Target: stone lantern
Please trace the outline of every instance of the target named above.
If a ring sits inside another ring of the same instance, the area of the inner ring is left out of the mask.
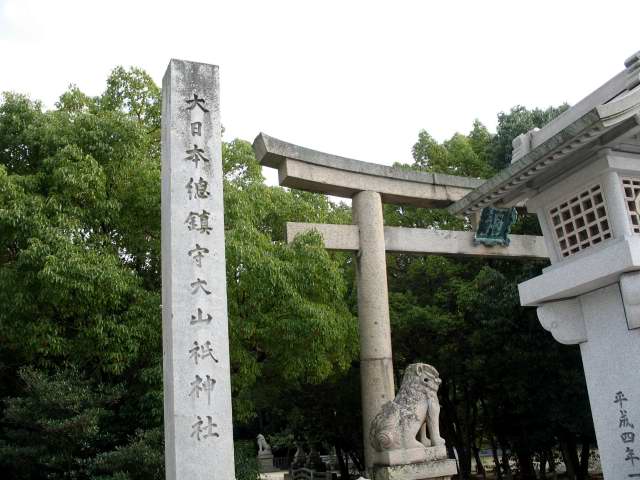
[[[542,274],[519,285],[520,300],[523,306],[535,306],[541,323],[560,343],[580,345],[585,374],[604,475],[607,480],[640,477],[640,51],[625,61],[625,69],[577,104],[539,130],[530,131],[514,140],[513,160],[510,166],[449,207],[450,212],[474,217],[485,207],[524,207],[538,217],[551,263]]]

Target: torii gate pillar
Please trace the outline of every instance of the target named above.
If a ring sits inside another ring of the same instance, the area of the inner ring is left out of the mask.
[[[361,392],[365,456],[368,464],[374,456],[374,451],[368,438],[371,421],[385,403],[393,399],[395,394],[393,372],[386,265],[384,228],[381,197],[379,193],[371,191],[363,191],[354,195],[352,205],[354,222],[359,228],[359,252],[357,256],[357,290],[360,348]]]

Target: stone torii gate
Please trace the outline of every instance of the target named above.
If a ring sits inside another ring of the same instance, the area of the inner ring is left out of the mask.
[[[385,252],[466,256],[534,258],[547,259],[548,255],[542,237],[511,235],[509,247],[490,247],[474,243],[474,233],[466,231],[447,231],[413,228],[385,227],[383,223],[382,203],[402,204],[430,208],[443,208],[459,200],[482,184],[482,180],[464,177],[408,171],[319,152],[282,141],[261,133],[256,137],[253,146],[257,159],[262,165],[278,169],[280,185],[298,189],[352,199],[353,225],[287,223],[287,239],[289,243],[299,233],[315,230],[322,235],[327,250],[357,251],[357,291],[360,346],[363,428],[366,468],[371,468],[375,461],[375,452],[369,441],[371,421],[385,403],[395,398],[392,358]]]

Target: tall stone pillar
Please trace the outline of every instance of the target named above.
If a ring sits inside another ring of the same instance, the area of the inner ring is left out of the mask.
[[[364,191],[354,195],[352,204],[354,223],[359,226],[359,240],[360,248],[357,258],[357,288],[360,346],[361,389],[363,414],[363,426],[365,461],[367,469],[371,468],[375,459],[375,451],[369,442],[369,432],[372,419],[378,412],[383,404],[393,399],[395,395],[393,372],[386,267],[385,245],[381,197],[379,193],[371,191]]]
[[[235,479],[233,448],[228,329],[226,295],[221,143],[217,66],[172,59],[163,80],[162,127],[162,300],[165,447],[166,479],[171,480],[231,480]]]

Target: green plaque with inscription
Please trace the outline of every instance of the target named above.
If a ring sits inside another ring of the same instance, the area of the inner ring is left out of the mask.
[[[510,228],[517,218],[517,213],[515,208],[503,208],[487,207],[482,210],[480,221],[474,237],[474,243],[490,246],[508,246],[510,242],[509,237]]]

